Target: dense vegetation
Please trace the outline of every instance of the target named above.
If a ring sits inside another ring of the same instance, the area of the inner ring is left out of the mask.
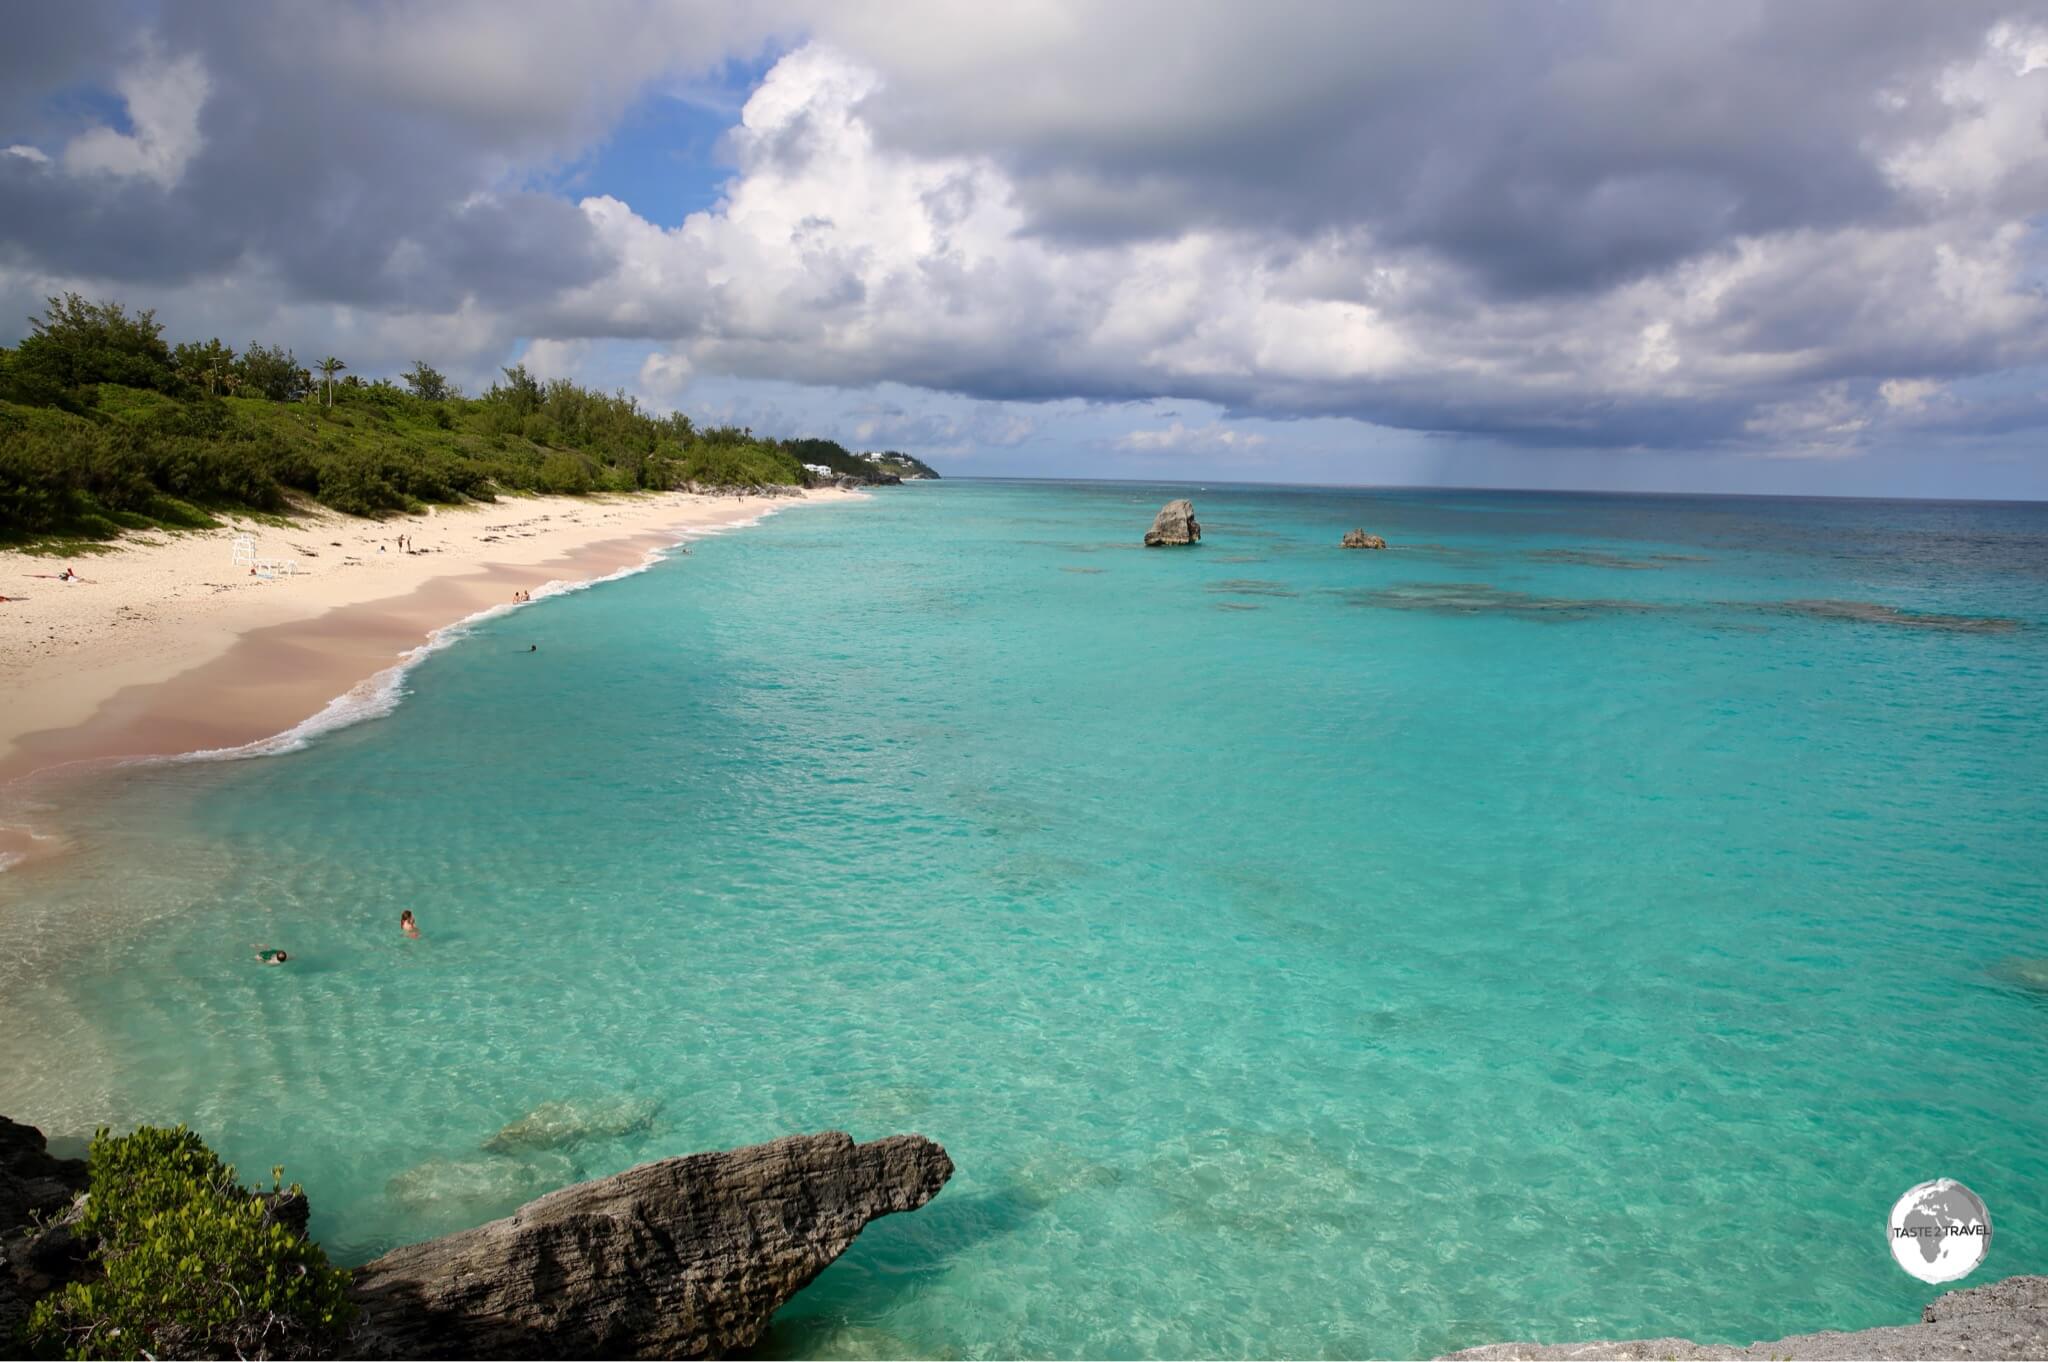
[[[827,446],[850,465],[875,466],[830,441],[772,442],[735,427],[700,428],[682,414],[655,415],[623,392],[603,393],[560,379],[543,382],[518,365],[479,397],[466,396],[428,363],[418,360],[399,380],[364,380],[332,355],[307,366],[289,348],[252,344],[238,353],[217,339],[170,345],[154,315],[71,295],[54,299],[17,348],[0,348],[0,541],[56,536],[108,538],[124,529],[209,524],[209,509],[284,511],[300,496],[358,516],[414,509],[422,503],[493,499],[503,492],[563,493],[804,483],[805,477],[791,446]]]
[[[858,454],[852,453],[836,441],[814,438],[781,440],[780,447],[806,464],[831,468],[835,473],[858,478],[868,478],[878,473],[893,474],[901,478],[936,478],[940,476],[930,466],[912,456],[894,450]]]
[[[47,1354],[83,1358],[198,1357],[305,1357],[339,1351],[357,1312],[347,1296],[349,1273],[330,1265],[322,1249],[271,1217],[265,1199],[238,1184],[234,1171],[183,1126],[172,1129],[144,1127],[118,1138],[101,1128],[90,1149],[90,1192],[77,1230],[97,1243],[92,1253],[100,1271],[96,1279],[73,1283],[34,1305],[28,1328],[31,1345]],[[281,1170],[273,1170],[273,1194],[280,1190]]]

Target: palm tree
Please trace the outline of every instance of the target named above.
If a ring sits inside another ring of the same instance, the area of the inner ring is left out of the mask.
[[[332,355],[320,361],[317,366],[325,379],[327,387],[327,407],[332,408],[332,392],[334,375],[349,366]]]

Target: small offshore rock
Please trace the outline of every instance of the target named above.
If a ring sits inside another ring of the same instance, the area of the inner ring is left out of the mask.
[[[1186,499],[1177,499],[1169,502],[1162,508],[1143,540],[1145,546],[1181,546],[1199,542],[1202,528],[1195,519],[1192,503]]]
[[[1370,549],[1383,550],[1387,548],[1386,540],[1376,535],[1367,534],[1363,529],[1353,529],[1344,533],[1340,546],[1347,549]]]

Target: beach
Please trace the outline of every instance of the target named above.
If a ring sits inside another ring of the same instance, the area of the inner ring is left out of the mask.
[[[343,1266],[495,1219],[552,1190],[680,1154],[827,1130],[936,1139],[958,1170],[928,1207],[878,1222],[780,1313],[760,1356],[1432,1356],[1496,1340],[1684,1337],[1715,1343],[1898,1323],[1937,1295],[1894,1265],[1884,1216],[1907,1187],[1953,1177],[1985,1201],[1998,1233],[1982,1279],[2040,1270],[2048,1237],[2048,1098],[2012,1077],[2048,1068],[2039,903],[2048,794],[2038,776],[2048,702],[2048,509],[2020,506],[945,480],[703,539],[641,573],[467,624],[331,732],[307,724],[254,760],[141,762],[62,782],[29,824],[61,833],[62,852],[0,875],[0,1110],[74,1146],[99,1125],[188,1124],[228,1161],[304,1183],[314,1239]],[[1797,1207],[1799,1252],[1748,1256],[1751,1206]],[[1186,496],[1205,530],[1198,547],[1140,545],[1161,505]],[[396,606],[411,590],[320,617],[323,648]],[[381,645],[385,659],[470,606],[456,600]],[[340,691],[341,673],[274,725],[289,729]],[[1351,526],[1386,538],[1384,553],[1341,549]],[[488,606],[556,566],[475,593]],[[1861,602],[1864,611],[1765,608],[1800,601]]]
[[[219,529],[128,536],[101,553],[69,558],[0,551],[0,688],[0,784],[71,763],[234,748],[284,732],[391,665],[446,626],[554,583],[581,583],[632,567],[684,535],[743,524],[779,507],[847,500],[858,494],[820,489],[792,498],[669,493],[582,497],[521,497],[374,521],[317,510],[286,522],[226,518]],[[18,828],[0,833],[0,858],[18,858],[43,845]],[[235,540],[244,534],[265,566],[235,561]],[[81,580],[58,579],[68,566]]]

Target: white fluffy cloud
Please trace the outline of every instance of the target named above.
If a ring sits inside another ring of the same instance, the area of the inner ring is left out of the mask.
[[[65,146],[61,163],[68,172],[81,175],[105,174],[142,176],[168,188],[176,184],[201,146],[200,113],[212,91],[212,82],[201,59],[190,53],[170,59],[153,49],[121,72],[114,85],[124,102],[133,131],[127,134],[101,125],[77,136]]]
[[[1157,452],[1179,450],[1252,450],[1267,443],[1265,435],[1232,429],[1220,423],[1190,427],[1176,419],[1164,427],[1133,430],[1116,441],[1119,448],[1136,451]]]
[[[1344,413],[1425,428],[1518,430],[1587,441],[1685,438],[1672,413],[1703,412],[1724,427],[1690,434],[1855,445],[1898,402],[1876,398],[1878,385],[1954,370],[2036,363],[2048,355],[2048,308],[2030,276],[2034,229],[1983,201],[1946,216],[1737,236],[1660,271],[1569,295],[1490,295],[1426,248],[1389,246],[1366,225],[1303,236],[1224,225],[1132,240],[1063,242],[1033,230],[1018,185],[993,156],[921,154],[888,144],[869,119],[885,88],[873,70],[816,44],[781,59],[748,102],[734,140],[740,170],[720,205],[665,230],[609,196],[581,205],[617,269],[563,299],[556,323],[568,332],[658,338],[699,370],[843,385],[889,380],[1010,397],[1187,395],[1265,414]],[[2027,71],[2024,86],[1975,86],[1967,121],[1993,120],[1985,100],[2048,98],[2048,72]],[[2008,68],[2011,38],[1999,33],[1972,67]]]

